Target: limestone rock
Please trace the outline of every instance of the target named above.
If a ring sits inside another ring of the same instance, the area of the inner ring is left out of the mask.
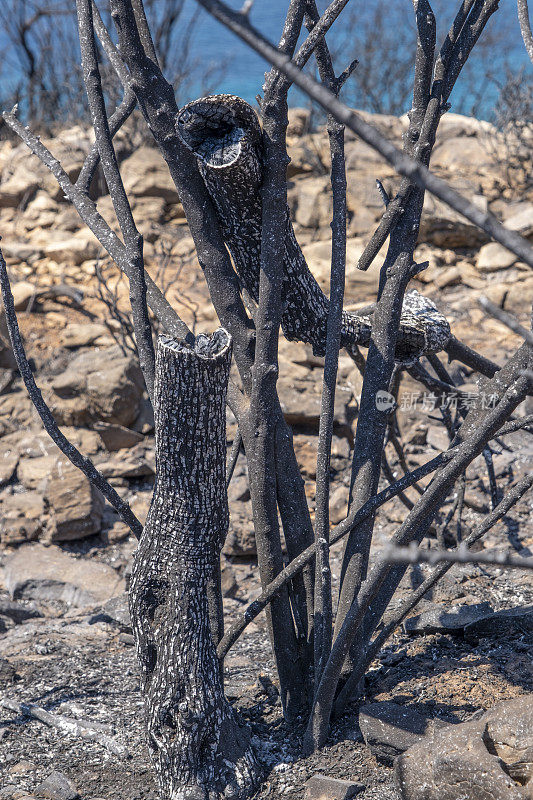
[[[139,443],[133,447],[121,450],[117,450],[112,458],[103,462],[99,463],[99,469],[106,478],[134,478],[153,475],[155,472],[155,457],[152,449],[143,443]]]
[[[121,168],[124,184],[127,193],[137,197],[151,197],[162,198],[166,201],[172,203],[179,203],[179,197],[165,162],[157,150],[151,147],[144,146],[136,149],[134,153],[123,161]]]
[[[3,182],[0,188],[0,208],[17,208],[25,199],[29,200],[34,193],[38,185],[38,180],[34,172],[28,169],[19,167],[16,172]]]
[[[37,539],[42,531],[45,513],[43,496],[36,492],[14,494],[10,493],[2,495],[0,507],[0,541],[2,545],[16,545]]]
[[[435,722],[417,711],[410,707],[402,706],[390,701],[370,703],[360,709],[358,721],[365,743],[379,760],[386,764],[392,764],[395,757],[402,753],[435,730]]]
[[[118,346],[104,349],[84,352],[75,356],[70,363],[66,371],[49,381],[43,392],[58,422],[67,425],[83,425],[99,420],[126,426],[132,423],[138,415],[144,386],[141,370],[136,360],[130,356],[124,356]]]
[[[480,249],[476,263],[477,269],[483,272],[491,272],[506,268],[515,263],[517,259],[515,255],[498,243],[494,242],[489,242]]]
[[[230,503],[250,501],[250,494],[248,477],[245,474],[233,477],[228,488],[228,499]]]
[[[94,424],[94,430],[98,432],[107,450],[112,452],[132,447],[144,440],[144,436],[140,433],[120,425],[100,421]]]
[[[406,619],[403,624],[405,632],[411,634],[423,634],[439,632],[450,633],[461,631],[471,624],[476,625],[478,621],[494,617],[494,612],[489,602],[476,603],[478,604],[452,606],[428,605],[427,609],[421,613]]]
[[[230,518],[229,531],[223,549],[223,554],[228,556],[247,557],[256,556],[257,552],[252,520],[251,502],[239,504],[240,508],[238,510],[233,507],[230,512]]]
[[[9,435],[0,440],[0,485],[9,482],[13,476],[19,460],[19,453],[16,442],[17,435]]]
[[[342,484],[333,489],[330,496],[330,523],[337,524],[340,522],[347,516],[348,510],[349,487]]]
[[[436,144],[431,161],[432,168],[438,167],[448,169],[458,174],[462,172],[479,174],[483,172],[490,173],[497,173],[498,168],[493,156],[487,147],[479,140],[477,136],[467,137],[459,135],[448,137]]]
[[[374,302],[379,280],[379,273],[385,257],[385,248],[381,249],[370,267],[367,271],[361,271],[355,268],[364,249],[364,241],[361,237],[347,238],[345,305],[345,310],[356,310],[350,307],[351,302],[357,303],[359,308],[369,302]],[[311,271],[324,292],[329,295],[329,286],[331,266],[331,245],[329,241],[321,240],[301,247]]]
[[[319,177],[311,177],[299,182],[297,198],[297,205],[295,217],[296,222],[304,227],[316,228],[327,226],[331,220],[332,204],[330,192],[327,191],[329,179],[326,175]]]
[[[396,781],[403,800],[463,800],[470,798],[477,800],[530,800],[532,793],[531,775],[533,768],[533,695],[527,695],[499,704],[477,720],[447,727],[420,741],[396,760]]]
[[[77,789],[71,781],[61,772],[54,770],[45,781],[44,781],[36,788],[37,796],[41,796],[50,800],[76,800],[79,796]]]
[[[306,783],[305,800],[349,800],[354,797],[365,788],[363,784],[356,782],[343,780],[316,773]]]
[[[281,405],[286,421],[292,425],[302,425],[317,429],[319,424],[321,405],[321,381],[319,375],[315,376],[310,373],[305,379],[293,379],[289,377],[283,377],[278,380],[278,391]],[[352,423],[356,416],[357,406],[351,388],[341,384],[337,389],[335,401],[334,424],[336,431],[342,435],[350,433]]]
[[[28,490],[42,488],[44,483],[46,482],[56,466],[58,458],[57,455],[44,455],[33,458],[25,458],[21,459],[17,470],[17,476],[21,484]]]
[[[28,281],[18,281],[12,285],[12,291],[15,311],[26,310],[28,304],[35,295],[36,291],[36,288],[34,284]]]
[[[288,120],[287,137],[300,137],[307,133],[309,129],[311,117],[311,113],[310,110],[306,108],[293,107],[288,110]]]
[[[105,622],[116,627],[122,632],[132,634],[132,629],[128,601],[128,595],[126,592],[112,598],[103,604],[99,612],[92,616],[89,620],[89,624],[93,624],[97,622]]]
[[[70,323],[62,332],[60,338],[60,342],[64,347],[73,349],[81,347],[88,346],[92,344],[101,337],[109,334],[108,330],[105,325],[98,323]]]
[[[64,457],[57,459],[50,473],[44,494],[50,510],[50,517],[47,525],[46,534],[47,541],[56,542],[74,540],[99,532],[101,527],[102,515],[104,507],[104,499],[99,490],[94,487],[83,473]]]
[[[16,363],[13,352],[12,350],[2,302],[0,301],[0,368],[12,369],[16,368]]]
[[[238,591],[238,585],[234,571],[231,565],[228,561],[224,560],[221,566],[221,588],[223,597],[230,598],[234,598]]]
[[[489,239],[488,235],[447,206],[441,201],[427,193],[425,198],[419,237],[419,242],[428,242],[439,247],[453,249],[467,247],[474,247],[485,244]],[[470,193],[469,200],[479,206],[482,202],[475,196]],[[463,188],[460,184],[457,188],[465,193]]]
[[[523,206],[519,212],[505,220],[505,227],[520,234],[525,237],[530,237],[533,233],[533,202]]]
[[[19,624],[29,619],[39,618],[43,616],[43,615],[34,605],[30,604],[25,605],[7,600],[3,599],[0,599],[0,615],[8,617],[16,623],[14,624]]]
[[[104,603],[111,598],[125,591],[124,581],[115,570],[108,566],[88,559],[78,559],[55,547],[46,547],[40,544],[29,544],[20,548],[6,559],[0,574],[11,599],[58,600],[80,607]]]
[[[97,257],[101,249],[100,245],[91,232],[82,230],[74,236],[64,237],[58,241],[51,241],[45,248],[45,254],[49,259],[58,263],[66,263],[72,265],[79,265],[86,261]]]

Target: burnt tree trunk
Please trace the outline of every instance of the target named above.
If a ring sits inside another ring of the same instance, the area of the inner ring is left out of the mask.
[[[258,302],[261,249],[263,155],[261,147],[261,130],[258,118],[252,107],[239,97],[231,95],[214,95],[191,102],[179,111],[176,122],[176,129],[183,143],[195,154],[201,174],[215,207],[225,240],[241,282],[253,299]],[[280,231],[284,245],[284,266],[282,330],[288,339],[310,343],[315,354],[324,356],[329,302],[311,272],[295,236],[287,206],[284,231]],[[450,337],[449,324],[431,301],[412,289],[404,298],[395,356],[400,360],[415,358],[425,353],[437,352],[445,347]],[[343,311],[340,344],[350,352],[356,345],[369,346],[372,327],[372,316]]]
[[[156,485],[149,514],[134,561],[129,597],[147,719],[148,743],[154,757],[163,800],[215,800],[221,796],[237,798],[247,797],[259,773],[247,733],[240,728],[224,695],[221,674],[209,623],[207,586],[218,560],[228,525],[228,508],[225,481],[225,405],[231,355],[230,335],[220,329],[212,337],[198,336],[193,350],[164,335],[159,339],[156,366],[154,410],[156,433]]]

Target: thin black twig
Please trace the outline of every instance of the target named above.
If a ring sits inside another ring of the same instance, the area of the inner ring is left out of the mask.
[[[140,364],[150,398],[153,399],[153,390],[155,370],[155,353],[146,297],[146,286],[143,255],[143,240],[137,229],[120,173],[108,121],[102,87],[94,33],[91,0],[76,0],[79,37],[84,80],[97,144],[104,173],[118,222],[123,236],[126,255],[125,269],[129,282],[129,295],[136,341]]]

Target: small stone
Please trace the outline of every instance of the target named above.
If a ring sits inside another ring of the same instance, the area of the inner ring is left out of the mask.
[[[37,796],[41,796],[50,800],[75,800],[79,797],[79,793],[73,783],[61,772],[55,770],[51,775],[36,788]]]
[[[97,622],[105,622],[115,626],[122,632],[132,634],[132,629],[128,601],[128,594],[124,593],[111,599],[104,604],[98,613],[89,618],[89,624],[93,624]]]
[[[17,311],[25,310],[27,307],[30,300],[35,297],[38,290],[36,286],[28,281],[20,281],[12,286],[12,291],[15,309]]]
[[[40,489],[44,488],[44,484],[52,473],[57,462],[57,455],[44,455],[31,458],[22,458],[18,467],[17,476],[20,482],[27,490]]]
[[[336,524],[342,521],[347,515],[348,507],[349,487],[342,484],[335,488],[331,494],[330,499],[329,513],[330,515],[330,522]]]
[[[240,503],[237,510],[234,506],[231,510],[229,531],[222,551],[224,555],[230,556],[247,557],[257,555],[255,538],[252,521],[252,517],[251,502]]]
[[[505,221],[505,227],[520,234],[525,237],[530,237],[533,233],[533,204],[528,202],[527,206],[525,203],[523,208]]]
[[[427,443],[431,445],[435,449],[439,451],[447,450],[449,446],[449,438],[446,430],[442,427],[437,427],[432,425],[428,428],[426,436]]]
[[[250,500],[249,482],[246,475],[240,475],[242,476],[233,477],[228,488],[228,498],[229,502],[243,502]]]
[[[98,465],[100,472],[107,478],[131,478],[151,476],[155,473],[155,458],[152,450],[148,448],[145,444],[141,443],[133,447],[116,451],[112,458]]]
[[[14,444],[3,441],[0,441],[0,485],[9,482],[13,476],[19,460],[19,454],[18,450]]]
[[[35,492],[24,492],[26,493],[9,494],[2,497],[0,513],[0,540],[3,545],[16,545],[37,539],[42,531],[44,512],[44,500],[42,495]]]
[[[365,786],[361,783],[333,778],[316,772],[306,783],[305,800],[349,800],[354,797],[360,792],[364,790]]]
[[[0,685],[4,684],[5,685],[13,683],[17,678],[17,673],[15,667],[5,658],[0,657]]]
[[[98,421],[94,424],[94,428],[99,434],[107,450],[111,452],[129,448],[144,440],[144,436],[140,433],[120,425]]]
[[[482,247],[479,252],[476,263],[477,269],[483,272],[491,272],[509,267],[517,261],[517,256],[498,243],[490,242]]]
[[[238,585],[234,571],[230,564],[226,561],[222,564],[221,571],[221,588],[223,597],[230,598],[234,598],[238,591]]]
[[[105,325],[98,323],[70,323],[60,335],[60,344],[67,348],[73,349],[80,347],[88,346],[94,343],[98,338],[107,334],[108,330]]]

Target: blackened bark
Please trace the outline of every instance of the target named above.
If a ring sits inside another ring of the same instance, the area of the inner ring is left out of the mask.
[[[259,294],[260,255],[262,214],[261,185],[263,174],[261,132],[257,116],[251,106],[237,96],[221,95],[199,99],[181,109],[177,119],[177,131],[183,142],[197,157],[200,170],[215,208],[224,237],[242,284],[257,302]],[[329,302],[310,271],[295,236],[287,206],[282,234],[284,279],[282,289],[283,309],[282,328],[286,338],[310,343],[317,355],[325,355],[327,321]],[[432,302],[413,291],[405,297],[396,352],[398,358],[411,358],[426,352],[440,351],[446,344],[450,335],[449,325]],[[349,349],[358,344],[366,346],[370,343],[372,324],[371,317],[342,312],[341,345]]]
[[[157,353],[154,409],[156,433],[156,486],[146,525],[135,556],[129,598],[147,718],[148,742],[153,753],[163,800],[214,800],[220,796],[246,797],[259,772],[245,731],[240,729],[225,698],[215,647],[210,631],[207,586],[219,556],[228,527],[228,508],[225,481],[225,402],[231,355],[231,339],[222,328],[211,337],[198,336],[193,350],[166,336],[160,336]]]

